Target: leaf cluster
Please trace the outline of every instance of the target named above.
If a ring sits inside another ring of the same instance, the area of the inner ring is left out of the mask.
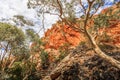
[[[94,29],[97,30],[99,28],[105,27],[109,27],[111,25],[110,21],[113,20],[117,20],[115,21],[120,20],[120,16],[119,12],[120,14],[120,9],[119,9],[115,11],[111,8],[109,8],[105,13],[97,15],[99,16],[95,18],[94,19]],[[113,11],[114,11],[114,12],[113,13]]]
[[[0,35],[1,33],[0,37],[0,41],[10,42],[12,44],[10,45],[15,45],[15,44],[19,45],[23,44],[25,40],[25,36],[22,30],[18,28],[15,26],[13,26],[9,24],[4,23],[0,23]]]
[[[42,50],[40,54],[40,56],[42,67],[43,69],[47,69],[49,65],[49,57],[48,53],[43,50]]]

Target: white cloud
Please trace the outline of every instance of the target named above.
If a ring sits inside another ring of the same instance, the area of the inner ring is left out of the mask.
[[[0,0],[0,10],[1,8],[0,13],[0,19],[3,18],[9,18],[15,15],[23,15],[27,17],[34,18],[36,14],[36,12],[32,9],[27,9],[27,0]]]
[[[41,19],[40,21],[41,18],[37,16],[37,14],[35,10],[33,9],[28,9],[27,6],[27,1],[29,0],[0,0],[0,20],[3,19],[7,19],[11,18],[15,15],[22,15],[28,19],[32,20],[35,24],[35,26],[33,27],[36,31],[40,31],[39,30],[41,26],[40,23],[41,25]],[[46,19],[45,23],[45,27],[48,28],[49,27],[50,28],[53,23],[57,20],[57,17],[55,16],[50,15],[46,14],[45,17],[46,18],[45,21]],[[9,22],[11,22],[10,20]]]

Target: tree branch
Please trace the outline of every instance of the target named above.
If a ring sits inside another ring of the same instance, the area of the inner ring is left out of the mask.
[[[84,11],[85,15],[86,14],[86,10],[83,4],[82,5],[82,1],[80,0],[80,2],[79,2]]]

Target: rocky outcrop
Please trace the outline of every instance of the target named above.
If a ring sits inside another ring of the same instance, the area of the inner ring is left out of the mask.
[[[53,25],[51,29],[47,30],[44,37],[43,38],[43,39],[46,43],[45,48],[47,49],[49,48],[58,49],[62,46],[65,46],[67,44],[70,46],[68,47],[73,47],[77,46],[80,42],[85,41],[85,38],[83,34],[73,29],[68,25],[67,25],[63,22],[58,21],[57,23]],[[111,20],[110,19],[110,24],[111,24],[108,28],[104,29],[106,30],[100,29],[100,31],[102,34],[104,30],[109,37],[110,37],[111,41],[110,40],[109,44],[114,45],[118,47],[120,47],[120,22],[119,18],[118,20],[113,20],[115,19]],[[110,15],[114,15],[114,12],[120,9],[118,6],[114,5],[114,6],[103,10],[101,13],[101,14],[105,14],[108,10],[108,9],[112,9],[112,14],[107,14]],[[91,22],[87,25],[91,27],[94,23],[92,20]],[[101,36],[97,36],[100,37],[101,39]],[[105,42],[104,40],[101,41]],[[97,17],[97,16],[98,15],[94,16]]]
[[[112,21],[115,23],[112,25],[107,29],[106,30],[107,34],[113,39],[112,44],[117,45],[115,46],[120,47],[120,20],[118,21]]]
[[[68,26],[69,25],[62,24],[58,24],[58,23],[56,24],[50,29],[45,33],[45,37],[43,38],[46,43],[45,48],[48,49],[59,49],[60,47],[68,45],[69,47],[73,47],[77,46],[80,42],[85,41],[85,38],[83,34],[77,31],[76,31]],[[110,22],[114,23],[109,26],[111,27],[106,28],[105,31],[110,38],[111,40],[109,43],[109,44],[114,45],[118,47],[120,47],[120,21],[118,20],[113,20]],[[100,31],[102,34],[103,29],[102,31]],[[104,39],[103,42],[105,42]]]
[[[98,79],[105,80],[109,80],[109,78],[115,78],[114,76],[119,76],[116,78],[116,80],[120,78],[119,71],[119,70],[113,67],[110,64],[103,60],[99,57],[92,51],[87,51],[80,48],[88,49],[87,48],[82,46],[83,47],[76,49],[75,45],[76,46],[80,44],[80,42],[85,42],[86,40],[83,33],[80,32],[73,29],[68,25],[67,26],[64,22],[60,22],[58,21],[57,23],[53,25],[51,29],[47,30],[43,38],[42,39],[45,43],[45,47],[44,45],[43,49],[48,52],[50,64],[49,68],[46,70],[44,71],[46,72],[45,76],[47,76],[42,80],[82,80],[83,78],[87,80],[100,80]],[[120,47],[120,20],[110,20],[111,25],[108,27],[104,29],[103,28],[99,29],[99,36],[97,36],[96,41],[100,39],[102,43],[109,44],[115,46]],[[59,63],[54,63],[55,61],[55,59],[59,58],[60,53],[59,51],[61,47],[65,47],[62,49],[68,48],[66,47],[73,48],[74,46],[75,50],[74,51],[69,53],[67,57],[66,57]],[[100,34],[103,34],[104,30],[111,40],[108,41],[103,39],[105,38]],[[109,53],[109,54],[106,55],[112,55],[115,59],[120,60],[119,52],[118,51],[118,55]],[[91,26],[95,23],[92,21],[87,25],[90,26]],[[106,10],[106,9],[102,12],[103,15]],[[53,68],[53,64],[51,67],[51,63],[55,64]],[[114,73],[116,72],[116,74],[114,75],[110,75]],[[38,67],[40,69],[41,64],[40,66],[39,64]],[[106,53],[109,51],[110,53],[110,48]],[[113,70],[113,72],[110,72],[110,70]],[[75,71],[75,73],[72,73],[72,71]],[[36,57],[35,57],[36,59],[38,58]],[[100,68],[102,67],[103,69]],[[105,76],[108,75],[110,76]],[[89,28],[91,27],[87,27]],[[40,64],[40,62],[38,63]],[[106,72],[105,70],[106,68]],[[108,47],[107,48],[108,50]],[[98,74],[99,73],[101,74]]]
[[[44,38],[43,38],[46,43],[45,48],[49,48],[58,49],[63,46],[75,47],[76,46],[82,41],[86,40],[85,39],[83,36],[83,34],[79,33],[79,32],[74,30],[74,29],[71,28],[67,25],[61,22],[62,23],[57,23],[53,25],[53,27],[46,32]]]
[[[96,55],[94,52],[95,51],[90,50],[85,46],[79,46],[74,50],[58,64],[56,68],[52,70],[50,74],[43,79],[44,80],[119,80],[120,78],[120,73],[119,75],[120,70],[114,67],[109,63]],[[120,52],[112,52],[114,53],[110,52],[112,53],[106,53],[106,54],[114,57],[115,59],[120,60],[120,56],[119,54]],[[79,52],[76,52],[77,51]]]

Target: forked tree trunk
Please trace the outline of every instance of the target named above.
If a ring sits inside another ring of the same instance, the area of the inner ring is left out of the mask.
[[[108,62],[112,65],[118,68],[119,70],[120,68],[120,62],[117,60],[107,55],[100,49],[95,40],[94,37],[90,36],[92,35],[87,31],[87,23],[90,18],[91,18],[90,15],[90,11],[93,5],[96,0],[92,0],[91,2],[91,0],[87,0],[88,2],[88,7],[86,11],[85,9],[85,14],[86,12],[85,16],[84,25],[83,24],[84,29],[84,33],[85,35],[88,39],[88,40],[93,48],[94,52],[100,57]],[[55,69],[52,74],[49,75],[49,79],[42,79],[45,80],[55,80],[57,76],[58,77],[61,73],[60,69],[61,70],[63,68],[65,68],[63,67],[67,65],[66,63],[64,66],[60,65],[60,67],[55,68]],[[59,4],[60,12],[60,18],[63,19],[62,16],[61,18],[63,11],[62,13],[62,8],[60,4],[59,0],[57,0],[58,6]],[[53,78],[50,78],[52,75],[56,77]]]
[[[110,63],[114,66],[118,68],[119,70],[120,68],[120,62],[117,60],[105,54],[100,48],[97,44],[94,37],[93,38],[89,32],[88,32],[86,27],[87,21],[89,19],[86,18],[84,25],[84,33],[87,38],[88,38],[89,42],[93,48],[93,49],[99,57],[103,58],[105,60]]]
[[[89,36],[91,40],[90,40],[94,47],[95,48],[93,48],[97,55],[99,56],[110,63],[114,66],[120,69],[120,62],[117,60],[105,54],[99,47],[96,43],[94,39],[94,37],[93,39],[90,35],[86,35]]]
[[[119,70],[120,68],[120,62],[117,60],[107,55],[100,49],[95,40],[94,37],[90,36],[92,35],[87,31],[87,25],[88,21],[90,18],[90,12],[92,7],[95,0],[92,1],[92,2],[88,0],[88,3],[89,5],[86,11],[86,14],[84,24],[84,33],[85,35],[88,39],[90,43],[93,48],[93,49],[96,53],[97,55],[98,53],[98,57],[99,56],[110,63],[114,66],[118,68]]]

